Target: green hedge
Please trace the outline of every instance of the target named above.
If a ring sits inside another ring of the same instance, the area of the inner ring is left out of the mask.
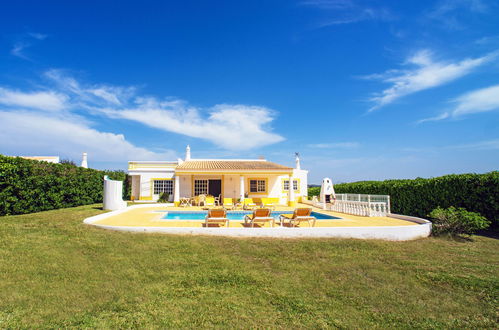
[[[337,184],[335,188],[336,193],[348,193],[371,194],[390,195],[392,212],[396,213],[421,217],[427,217],[430,212],[437,207],[446,208],[452,206],[465,208],[466,210],[479,213],[497,224],[499,220],[499,171],[482,174],[469,174],[449,175],[427,179],[419,178],[412,180],[361,181],[360,182]],[[319,195],[320,187],[309,188],[309,196]]]
[[[127,198],[129,194],[128,179],[125,171],[102,171],[83,168],[69,164],[56,164],[17,157],[11,157],[0,155],[0,215],[22,214],[102,202],[103,176],[108,175],[112,179],[125,181],[124,197]]]

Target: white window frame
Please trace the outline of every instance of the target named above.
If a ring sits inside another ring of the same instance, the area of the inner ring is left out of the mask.
[[[289,191],[289,179],[285,179],[284,181],[283,179],[283,191]],[[298,179],[293,179],[293,185],[294,191],[299,191]]]
[[[208,179],[195,179],[194,182],[194,196],[197,196],[202,194],[207,195],[208,195],[209,181]]]
[[[154,179],[153,182],[153,195],[161,195],[162,193],[166,193],[170,195],[173,195],[173,180],[163,179]]]
[[[263,179],[249,179],[249,192],[252,193],[266,193],[267,191],[267,180]]]

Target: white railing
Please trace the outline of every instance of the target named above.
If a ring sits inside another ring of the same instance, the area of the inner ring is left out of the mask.
[[[369,217],[384,216],[391,213],[390,208],[390,196],[386,195],[347,194],[336,194],[336,200],[331,203],[324,204],[315,199],[311,201],[306,201],[306,204],[309,204],[319,208],[349,214]]]

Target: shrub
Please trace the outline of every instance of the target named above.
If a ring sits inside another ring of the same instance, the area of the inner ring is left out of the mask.
[[[320,195],[320,191],[321,187],[311,187],[309,188],[308,189],[308,195],[310,198],[314,196],[318,196]]]
[[[475,212],[470,212],[463,208],[448,207],[447,209],[439,208],[434,209],[429,215],[433,222],[432,231],[434,235],[449,234],[453,236],[461,235],[465,234],[470,235],[475,233],[480,230],[486,229],[490,226],[490,222],[486,218]]]
[[[128,197],[130,189],[127,184],[127,174],[123,171],[102,171],[83,168],[69,164],[56,164],[40,161],[24,159],[19,157],[9,157],[0,155],[0,215],[22,214],[102,202],[103,178],[106,174],[112,179],[126,181],[124,187],[124,198]]]
[[[392,213],[402,214],[420,217],[425,217],[434,209],[438,207],[447,208],[451,206],[464,208],[470,211],[477,212],[494,222],[495,226],[499,225],[499,171],[482,174],[469,174],[449,175],[427,179],[419,178],[412,180],[365,181],[350,183],[335,184],[335,193],[346,193],[369,194],[390,195]],[[320,188],[310,188],[308,196],[319,195]]]
[[[160,196],[158,200],[159,203],[167,203],[169,200],[169,194],[165,192],[163,192]]]

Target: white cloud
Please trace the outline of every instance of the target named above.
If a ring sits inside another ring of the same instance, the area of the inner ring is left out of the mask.
[[[63,109],[68,98],[66,95],[57,92],[51,91],[23,92],[0,87],[0,103],[7,106],[32,108],[49,111],[58,111]]]
[[[478,67],[486,63],[496,57],[497,53],[494,52],[478,58],[470,58],[455,62],[438,61],[434,60],[431,52],[427,50],[421,50],[406,60],[405,65],[415,66],[415,69],[405,70],[389,70],[382,74],[376,74],[363,77],[369,79],[377,79],[385,82],[391,84],[391,87],[387,88],[370,99],[374,104],[369,110],[369,112],[373,111],[387,105],[404,96],[435,87],[451,82],[468,74]]]
[[[494,110],[499,109],[499,85],[496,85],[473,91],[465,94],[457,98],[455,101],[458,104],[452,112],[452,116],[458,116],[482,112],[486,112]]]
[[[329,143],[309,144],[308,146],[309,148],[328,149],[336,149],[334,148],[341,149],[352,149],[360,147],[360,143],[356,142],[339,142],[337,143]]]
[[[136,121],[151,127],[170,132],[207,140],[223,148],[233,150],[254,148],[276,143],[285,139],[281,136],[271,132],[267,125],[274,119],[273,111],[267,108],[255,106],[222,104],[208,109],[207,115],[203,115],[201,110],[178,101],[174,102],[159,102],[153,99],[139,100],[139,106],[135,108],[123,109],[107,109],[103,111],[111,117],[120,118]]]
[[[201,139],[209,141],[222,148],[230,150],[245,150],[276,143],[285,140],[282,136],[272,132],[271,124],[277,112],[263,106],[232,104],[218,104],[208,108],[195,107],[182,100],[169,98],[163,99],[139,95],[135,87],[124,87],[100,84],[87,85],[80,82],[63,71],[59,70],[49,70],[43,75],[53,87],[53,90],[29,93],[25,92],[13,92],[4,88],[0,89],[0,102],[13,106],[28,107],[47,110],[59,110],[63,108],[69,113],[75,110],[85,110],[93,115],[133,121],[164,131]],[[8,94],[2,102],[2,90]]]
[[[445,112],[441,114],[436,116],[423,119],[417,121],[416,124],[420,124],[426,122],[437,121],[446,119],[450,116],[448,112]]]
[[[483,150],[495,150],[499,149],[499,139],[494,139],[490,140],[477,141],[463,144],[458,144],[442,146],[436,146],[414,147],[407,147],[400,149],[405,152],[418,153],[432,153],[434,154],[441,153],[446,150],[466,150],[470,151]]]
[[[301,2],[302,5],[305,5],[317,7],[323,9],[346,9],[354,7],[354,4],[353,0],[306,0]]]
[[[441,0],[436,5],[427,15],[429,19],[441,22],[443,26],[451,30],[460,30],[465,28],[460,18],[466,13],[475,14],[484,14],[488,12],[489,7],[484,0]]]
[[[423,119],[417,122],[420,123],[431,121],[437,121],[449,118],[455,118],[466,115],[497,110],[499,109],[499,84],[469,92],[460,96],[451,102],[456,104],[452,110],[443,113],[434,117]]]
[[[331,14],[329,18],[322,20],[318,25],[319,28],[333,25],[347,24],[370,20],[380,20],[384,21],[389,20],[393,20],[394,18],[393,14],[387,9],[379,6],[373,7],[360,4],[353,0],[306,0],[299,3],[302,5],[317,8]]]
[[[13,46],[11,50],[11,55],[24,59],[29,60],[29,58],[24,54],[23,50],[31,45],[31,44],[24,42],[16,42]]]
[[[0,111],[0,121],[2,125],[0,132],[0,149],[2,153],[16,155],[22,153],[38,155],[43,154],[60,155],[79,160],[82,151],[88,152],[93,159],[103,162],[108,161],[126,161],[132,159],[148,160],[175,159],[175,153],[171,152],[157,153],[135,146],[125,139],[124,135],[98,131],[84,124],[84,120],[76,118],[49,116],[45,113],[40,113],[21,111],[10,112]]]
[[[33,33],[28,33],[28,35],[35,39],[39,40],[43,40],[47,38],[47,35],[45,34],[39,33],[35,33],[31,32]]]
[[[499,139],[495,139],[491,140],[488,140],[465,144],[451,146],[447,147],[450,149],[454,149],[475,150],[499,150]]]
[[[37,33],[29,32],[31,33],[26,33],[19,37],[17,41],[14,44],[10,52],[14,56],[27,60],[31,59],[25,54],[25,50],[30,47],[35,43],[39,42],[47,38],[47,35],[41,33]]]

